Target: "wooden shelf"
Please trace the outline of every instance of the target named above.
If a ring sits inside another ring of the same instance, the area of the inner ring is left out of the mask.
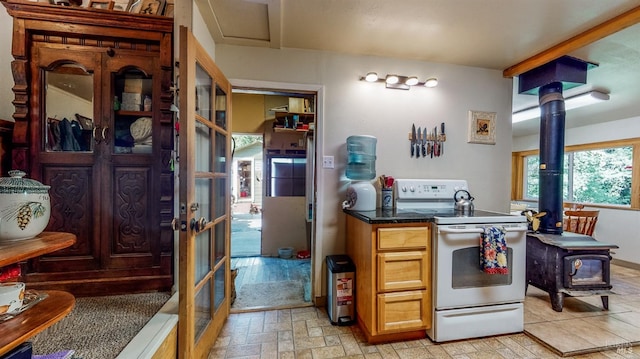
[[[13,318],[0,323],[0,356],[5,354],[22,343],[60,320],[68,314],[73,308],[75,304],[75,299],[72,294],[62,291],[44,291],[49,295],[45,299]]]
[[[150,111],[141,111],[121,110],[117,110],[119,111],[115,111],[116,114],[122,116],[129,116],[148,117],[152,117],[154,112]]]
[[[71,246],[76,242],[76,236],[70,233],[52,232],[44,232],[34,238],[22,240],[0,241],[0,267],[23,261],[46,254]]]
[[[304,133],[309,131],[309,129],[300,129],[284,128],[276,127],[272,130],[274,130],[274,132],[280,132],[297,133]]]
[[[5,354],[25,341],[60,320],[70,312],[75,304],[75,299],[72,294],[62,291],[46,291],[48,297],[11,319],[0,323],[0,356]],[[23,261],[59,250],[73,245],[76,241],[76,236],[70,233],[52,232],[44,232],[33,238],[21,240],[4,241],[0,242],[0,267]]]

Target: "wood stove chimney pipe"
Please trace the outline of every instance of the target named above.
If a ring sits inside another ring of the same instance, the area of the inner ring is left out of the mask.
[[[594,68],[598,65],[568,56],[563,56],[544,65],[526,72],[519,76],[519,93],[532,94],[538,94],[541,113],[540,120],[539,193],[538,208],[539,212],[546,212],[545,216],[541,217],[540,232],[554,234],[562,234],[563,200],[564,141],[565,137],[565,105],[562,91],[585,84],[587,77],[587,70]]]

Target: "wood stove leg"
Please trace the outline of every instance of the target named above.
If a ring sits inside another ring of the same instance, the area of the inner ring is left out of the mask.
[[[605,310],[607,310],[609,309],[609,305],[608,296],[601,296],[602,303]]]
[[[564,295],[563,293],[559,292],[549,292],[550,299],[552,307],[553,310],[557,312],[562,312],[563,307]]]

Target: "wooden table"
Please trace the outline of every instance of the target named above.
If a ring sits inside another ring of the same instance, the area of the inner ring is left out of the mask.
[[[72,310],[75,304],[75,299],[72,294],[62,291],[46,291],[48,297],[22,313],[11,319],[0,323],[0,355],[4,355],[28,339],[60,320]],[[68,247],[74,244],[77,236],[69,233],[53,232],[44,232],[34,238],[25,240],[0,242],[0,267],[23,261]]]

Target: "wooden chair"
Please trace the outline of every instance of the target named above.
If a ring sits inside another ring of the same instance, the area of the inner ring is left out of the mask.
[[[572,203],[564,202],[563,204],[563,208],[565,211],[570,210],[580,210],[584,209],[584,204]]]
[[[568,210],[563,214],[565,214],[563,230],[565,231],[583,234],[590,236],[593,234],[598,217],[599,213],[599,210]]]

